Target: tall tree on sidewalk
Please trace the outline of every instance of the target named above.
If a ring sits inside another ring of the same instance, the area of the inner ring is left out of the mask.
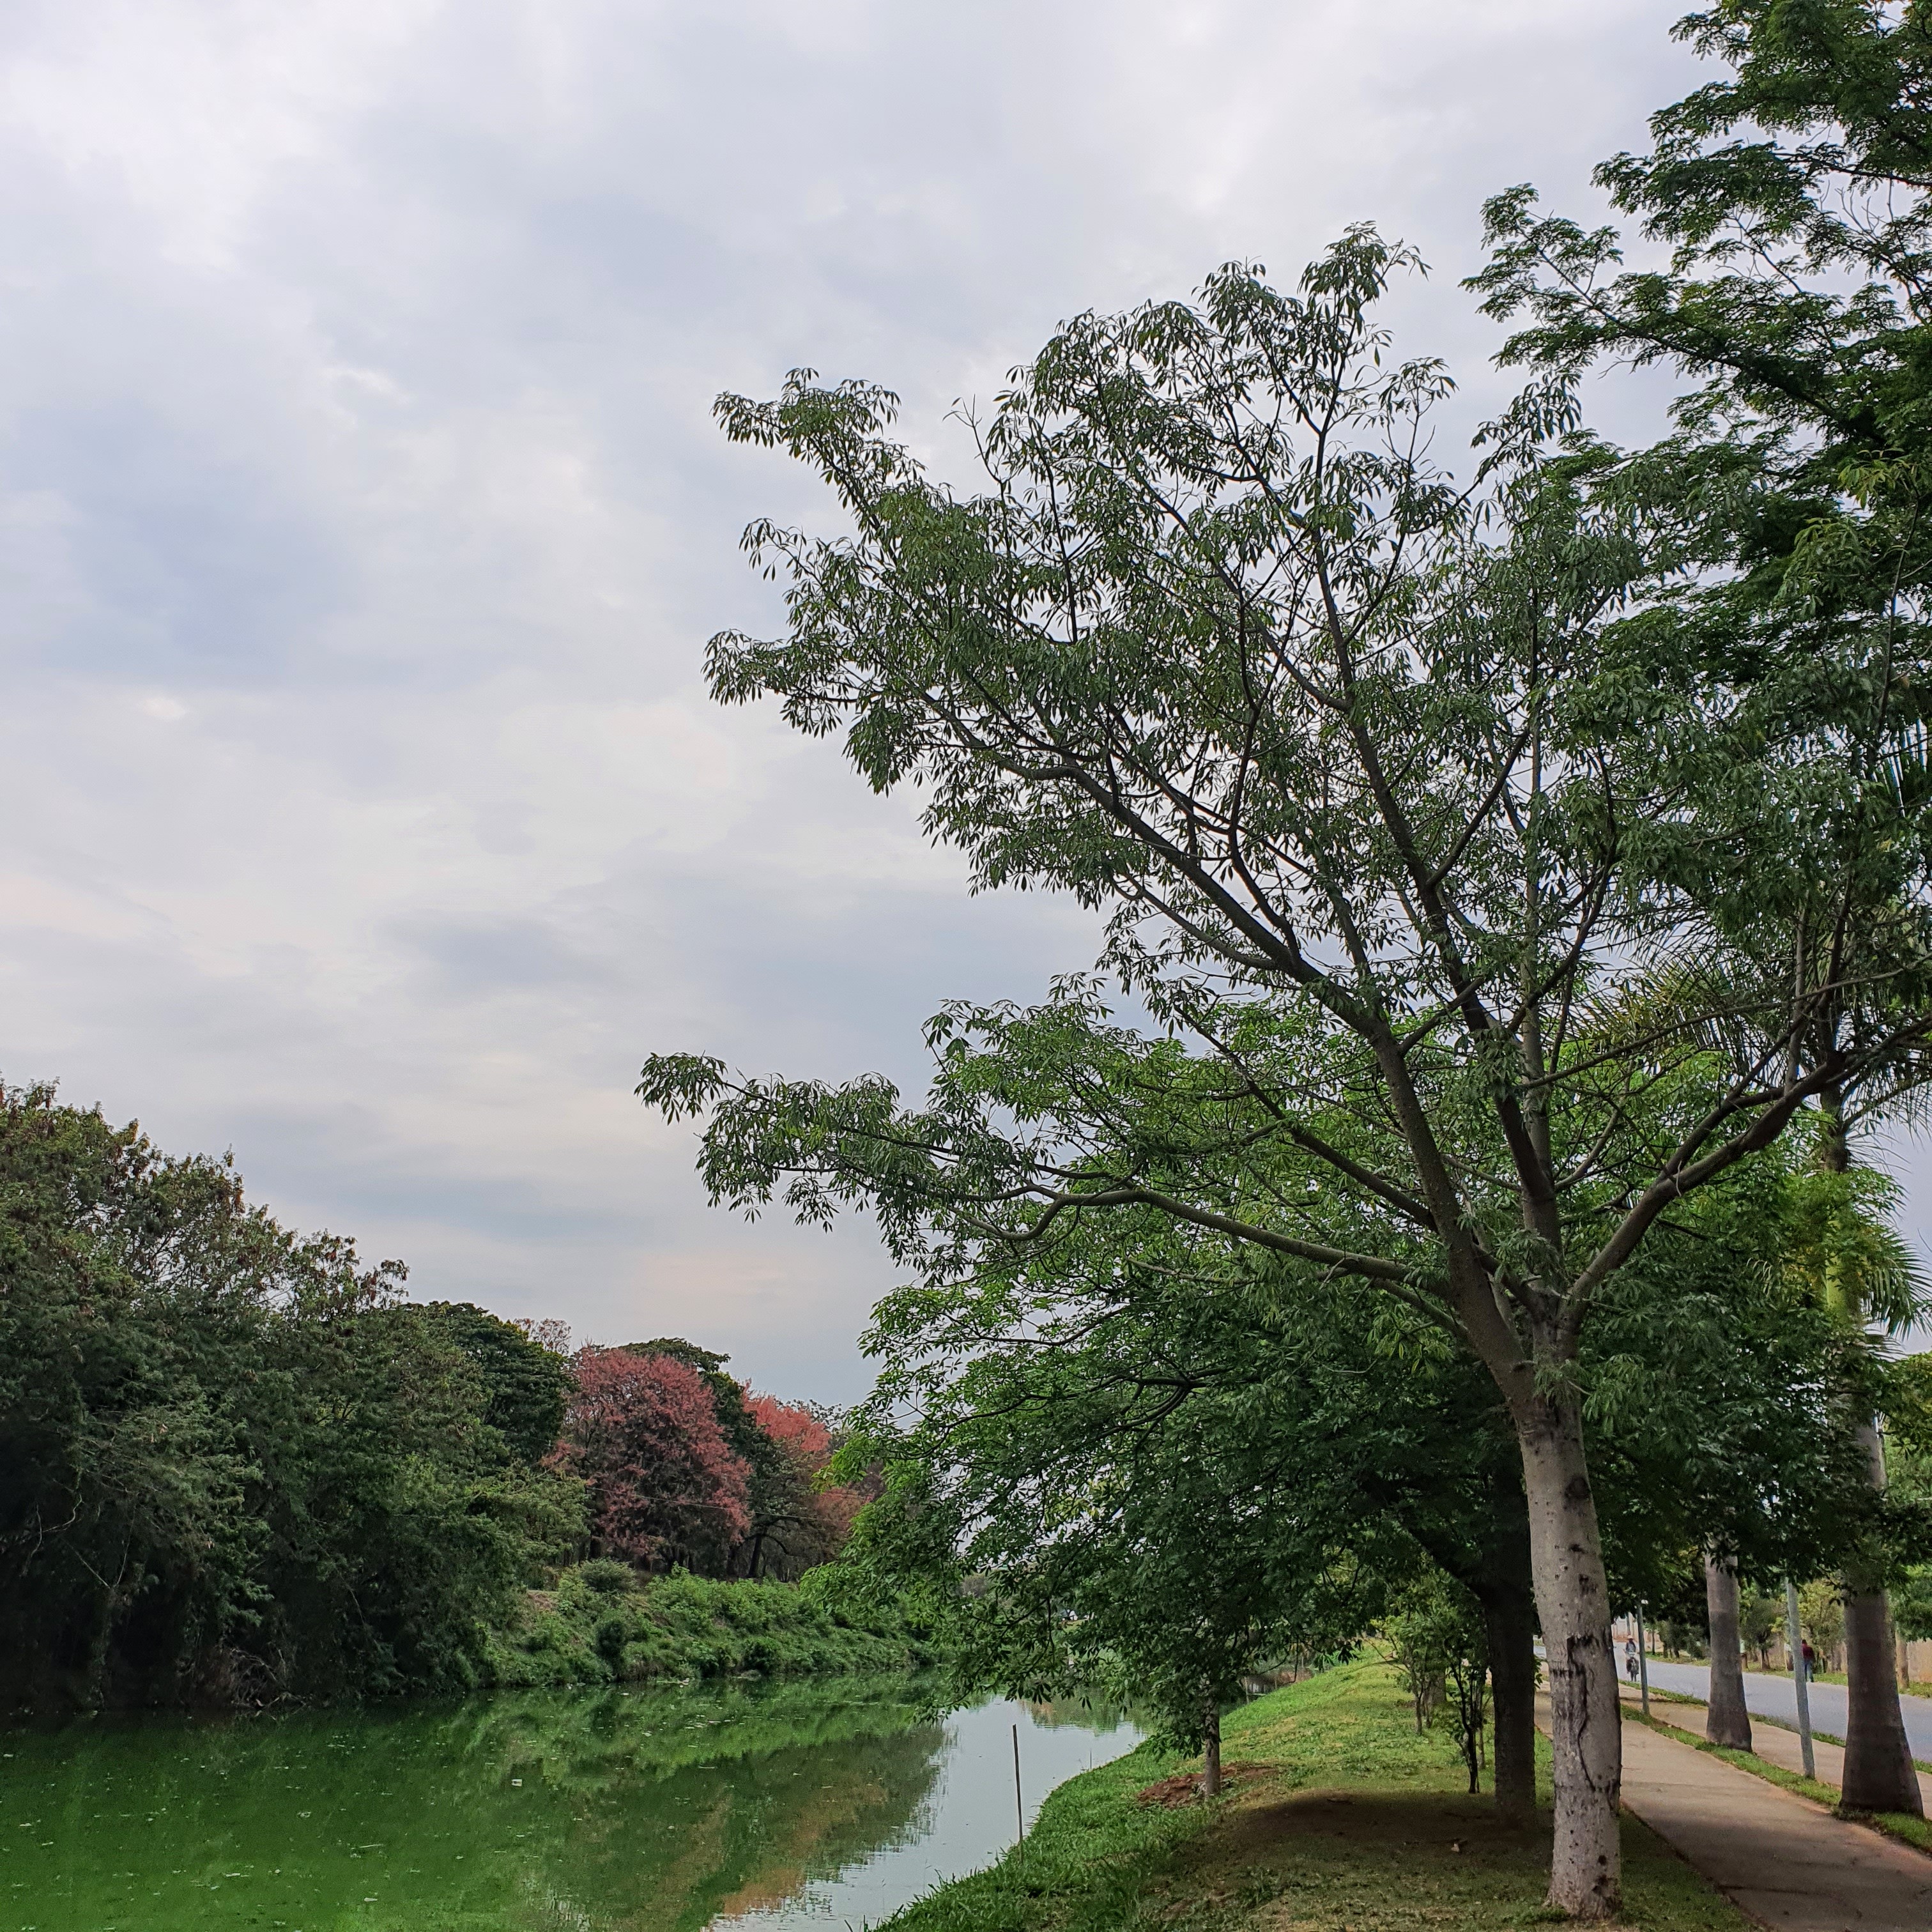
[[[1114,913],[1107,964],[1200,1052],[1275,1167],[1258,1190],[1230,1159],[1183,1163],[1168,1144],[1106,1160],[1043,1124],[993,1133],[970,1113],[901,1120],[890,1088],[738,1086],[706,1148],[715,1192],[750,1205],[788,1173],[788,1198],[808,1216],[864,1198],[904,1256],[925,1258],[922,1186],[935,1171],[1016,1241],[1072,1215],[1139,1207],[1358,1279],[1435,1312],[1496,1379],[1520,1450],[1552,1701],[1557,1810],[1550,1900],[1568,1912],[1606,1918],[1620,1900],[1616,1668],[1576,1369],[1582,1324],[1597,1296],[1682,1198],[1768,1145],[1824,1087],[1896,1059],[1932,1016],[1874,1014],[1811,1068],[1789,1052],[1824,998],[1866,992],[1869,937],[1882,929],[1890,971],[1917,928],[1882,918],[1914,855],[1852,838],[1817,889],[1841,906],[1835,943],[1798,975],[1710,970],[1720,932],[1684,883],[1713,846],[1774,898],[1801,859],[1787,791],[1848,783],[1834,746],[1745,715],[1751,692],[1685,658],[1681,627],[1627,614],[1680,562],[1672,508],[1625,508],[1592,487],[1613,459],[1579,434],[1562,386],[1534,387],[1490,431],[1478,482],[1462,484],[1433,465],[1427,423],[1448,382],[1437,362],[1394,361],[1372,307],[1406,256],[1366,230],[1352,232],[1286,292],[1239,266],[1213,276],[1200,298],[1070,323],[975,428],[986,483],[968,497],[932,485],[889,432],[895,400],[880,388],[795,374],[778,401],[721,400],[728,434],[810,461],[839,494],[852,534],[828,541],[754,524],[748,546],[790,578],[787,637],[713,640],[713,690],[730,701],[775,694],[801,730],[846,730],[848,753],[876,788],[920,783],[929,833],[966,851],[980,884],[1054,886]],[[646,1066],[640,1093],[674,1114],[727,1096],[718,1062],[668,1055]],[[1377,1238],[1340,1246],[1324,1222],[1339,1195]],[[1637,1006],[1619,999],[1634,959],[1650,969]]]
[[[1820,1124],[1820,1165],[1799,1198],[1788,1237],[1786,1262],[1793,1275],[1863,1343],[1874,1323],[1897,1335],[1926,1311],[1924,1286],[1912,1257],[1890,1222],[1898,1190],[1880,1174],[1851,1165],[1847,1151],[1842,1107],[1834,1095]],[[1917,1774],[1898,1698],[1894,1625],[1886,1590],[1892,1556],[1880,1528],[1856,1540],[1842,1570],[1847,1691],[1844,1802],[1856,1810],[1885,1808],[1920,1812]],[[1851,1427],[1871,1490],[1882,1498],[1888,1486],[1886,1460],[1875,1407],[1883,1398],[1869,1373],[1840,1378],[1838,1402]]]
[[[1853,807],[1863,838],[1916,838],[1927,791],[1924,596],[1932,549],[1932,361],[1928,361],[1927,260],[1932,232],[1932,10],[1918,0],[1729,0],[1682,21],[1677,34],[1730,71],[1652,117],[1651,152],[1615,157],[1598,178],[1660,253],[1656,266],[1627,269],[1618,232],[1540,215],[1527,188],[1498,198],[1487,211],[1494,256],[1477,281],[1493,314],[1529,316],[1506,357],[1569,375],[1599,358],[1673,366],[1699,385],[1677,405],[1677,434],[1652,455],[1665,488],[1704,506],[1730,572],[1706,601],[1706,616],[1732,635],[1733,663],[1784,661],[1788,695],[1862,753]],[[1872,1809],[1918,1810],[1918,1785],[1904,1745],[1882,1591],[1849,1581],[1846,1801]],[[1827,1172],[1843,1172],[1850,1157],[1844,1125],[1863,1083],[1868,1110],[1890,1084],[1835,1078],[1821,1088]],[[1821,1011],[1803,1050],[1836,1046],[1839,1015]],[[1836,912],[1828,892],[1793,930],[1828,928]]]
[[[1728,1748],[1750,1751],[1753,1742],[1743,1681],[1738,1586],[1735,1562],[1708,1548],[1703,1558],[1709,1637],[1709,1670],[1706,1732],[1709,1742]]]

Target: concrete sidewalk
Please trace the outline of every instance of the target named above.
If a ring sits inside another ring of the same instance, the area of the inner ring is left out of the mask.
[[[1797,1733],[1762,1718],[1754,1718],[1752,1727],[1754,1754],[1780,1768],[1802,1774],[1803,1768],[1802,1743]],[[1666,1702],[1652,1696],[1652,1717],[1700,1738],[1704,1736],[1705,1706]],[[1842,1789],[1844,1754],[1844,1747],[1814,1738],[1815,1776],[1819,1782]],[[1922,1772],[1918,1777],[1922,1801],[1929,1815],[1932,1814],[1932,1782]],[[1636,1690],[1628,1688],[1624,1700],[1627,1709],[1636,1708],[1640,1700]]]
[[[1624,1805],[1748,1913],[1782,1932],[1925,1932],[1932,1924],[1932,1859],[1865,1827],[1839,1820],[1820,1807],[1636,1722],[1623,1726]],[[1547,1729],[1547,1703],[1540,1700],[1540,1715]]]

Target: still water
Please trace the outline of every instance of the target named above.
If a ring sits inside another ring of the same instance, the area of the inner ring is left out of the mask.
[[[939,1881],[986,1864],[1014,1840],[1012,1726],[1017,1723],[1028,1819],[1054,1784],[1131,1748],[1138,1734],[1112,1712],[992,1702],[932,1720],[904,1684],[866,1681],[722,1688],[510,1694],[455,1707],[205,1720],[98,1720],[52,1732],[0,1735],[0,1932],[830,1932],[878,1920]]]

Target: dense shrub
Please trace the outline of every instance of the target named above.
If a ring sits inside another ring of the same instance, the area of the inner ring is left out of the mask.
[[[816,1575],[802,1584],[706,1579],[680,1573],[643,1580],[616,1564],[598,1561],[564,1571],[554,1591],[530,1592],[520,1623],[492,1636],[486,1654],[487,1681],[506,1685],[582,1683],[652,1678],[677,1679],[758,1673],[775,1676],[896,1670],[921,1666],[934,1660],[928,1635],[891,1607],[856,1616],[842,1607]]]

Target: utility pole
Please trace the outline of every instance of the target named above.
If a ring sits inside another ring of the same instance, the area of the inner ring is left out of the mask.
[[[1022,1792],[1020,1755],[1017,1722],[1012,1727],[1014,1784],[1019,1844],[1023,1858],[1025,1830],[1024,1807]]]
[[[1647,1666],[1647,1637],[1642,1605],[1640,1602],[1636,1610],[1637,1644],[1642,1714],[1647,1718],[1651,1715]]]
[[[1795,1584],[1788,1576],[1785,1582],[1787,1642],[1791,1653],[1804,1774],[1808,1779],[1816,1779],[1815,1758],[1808,1705],[1808,1676],[1804,1654],[1798,1594]]]

